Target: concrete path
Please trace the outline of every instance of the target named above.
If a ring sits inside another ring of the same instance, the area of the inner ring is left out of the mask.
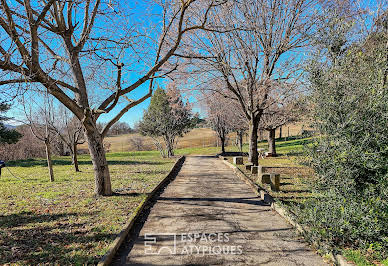
[[[204,156],[188,157],[177,177],[162,193],[153,207],[143,227],[134,243],[126,243],[114,261],[116,265],[284,265],[326,265],[320,257],[301,239],[290,225],[253,193],[248,185],[235,176],[232,171],[217,158]]]

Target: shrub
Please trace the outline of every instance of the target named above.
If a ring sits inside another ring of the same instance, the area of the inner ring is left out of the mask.
[[[376,31],[365,37],[362,41],[345,46],[345,42],[327,42],[343,44],[328,62],[313,61],[309,69],[309,76],[313,91],[311,98],[313,107],[314,128],[319,131],[320,137],[307,151],[306,161],[315,171],[318,180],[314,183],[316,193],[320,195],[319,199],[306,201],[299,211],[300,220],[311,227],[311,237],[331,248],[349,247],[361,250],[372,259],[382,259],[388,255],[388,105],[387,62],[386,51],[387,35],[382,31]]]

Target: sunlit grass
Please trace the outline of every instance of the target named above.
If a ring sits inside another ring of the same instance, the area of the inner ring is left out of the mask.
[[[269,184],[263,184],[259,182],[257,175],[245,170],[244,165],[236,165],[242,171],[253,181],[257,183],[264,188],[275,198],[287,204],[297,204],[307,198],[314,196],[311,192],[311,179],[314,178],[312,170],[299,164],[299,158],[303,150],[303,146],[309,144],[314,139],[310,138],[305,138],[303,139],[296,139],[285,141],[278,141],[276,145],[279,156],[275,157],[271,157],[259,158],[259,165],[269,167],[268,172],[276,173],[280,174],[281,180],[280,185],[280,191],[271,191]],[[267,143],[259,143],[259,148],[266,148]],[[248,157],[244,155],[244,162],[248,162]],[[228,161],[232,163],[232,157],[228,157]]]
[[[39,159],[9,162],[9,169],[16,177],[12,176],[7,169],[3,169],[3,174],[0,179],[0,264],[6,263],[27,264],[47,263],[66,264],[94,264],[105,253],[109,245],[127,222],[139,204],[152,189],[168,172],[173,165],[174,159],[162,159],[157,152],[143,152],[139,153],[115,153],[107,155],[110,170],[113,190],[118,194],[108,197],[95,197],[93,192],[94,188],[94,178],[93,171],[89,156],[80,156],[80,173],[74,173],[69,157],[54,157],[54,164],[55,182],[49,182],[45,159]]]
[[[0,181],[0,264],[6,263],[25,264],[51,263],[58,264],[94,264],[105,253],[109,245],[127,222],[141,201],[146,197],[146,193],[152,190],[168,172],[171,168],[175,159],[161,158],[159,151],[143,151],[139,152],[127,152],[109,153],[107,157],[111,174],[112,188],[116,194],[109,197],[94,197],[94,177],[92,164],[88,155],[79,156],[81,173],[74,172],[70,157],[53,157],[55,181],[50,183],[45,159],[22,160],[13,162],[7,162],[8,169],[4,169]],[[286,155],[278,158],[261,160],[261,163],[271,165],[294,165],[293,155],[296,150],[301,150],[302,144],[300,140],[278,143],[278,152]],[[215,155],[221,152],[220,147],[197,147],[176,150],[176,155]],[[228,146],[225,150],[236,152],[239,148],[235,146]],[[248,152],[248,146],[244,145],[244,152]],[[260,143],[260,147],[265,147],[267,143]]]

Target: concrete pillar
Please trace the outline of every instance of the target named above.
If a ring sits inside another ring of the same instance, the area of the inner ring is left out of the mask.
[[[271,190],[274,191],[279,191],[280,189],[280,174],[272,173],[270,175],[270,180]]]
[[[268,173],[264,173],[260,175],[258,179],[259,182],[263,184],[270,184],[270,174]]]
[[[265,173],[267,172],[268,167],[260,166],[258,166],[258,176],[260,176]]]
[[[258,172],[258,170],[259,166],[252,166],[251,169],[251,173],[253,174],[257,174]]]
[[[238,157],[233,157],[233,163],[237,165],[242,165],[243,163],[243,157],[241,156],[236,156]]]
[[[245,164],[245,170],[250,171],[251,171],[251,169],[253,165],[252,163],[249,163]]]

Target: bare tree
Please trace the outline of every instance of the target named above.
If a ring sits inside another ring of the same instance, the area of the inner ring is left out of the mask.
[[[249,161],[256,165],[258,164],[257,142],[258,136],[258,126],[265,109],[273,104],[269,99],[275,100],[275,94],[283,98],[294,93],[290,89],[296,86],[277,86],[279,82],[297,83],[301,73],[301,66],[297,58],[300,51],[307,45],[308,34],[314,23],[313,17],[315,0],[250,1],[244,0],[242,1],[230,1],[227,7],[221,6],[218,11],[219,16],[212,16],[216,25],[224,25],[223,32],[204,32],[202,36],[194,35],[190,43],[185,46],[181,53],[191,64],[187,67],[191,71],[195,70],[200,73],[200,84],[206,77],[209,81],[216,80],[223,80],[225,87],[219,88],[203,85],[207,89],[216,91],[240,104],[246,119],[249,123]],[[224,94],[225,88],[232,94]]]
[[[118,121],[120,122],[115,123],[111,128],[108,134],[109,135],[118,135],[127,134],[131,132],[132,130],[128,123]]]
[[[72,157],[72,163],[76,172],[79,172],[78,154],[78,150],[77,145],[85,143],[84,132],[84,128],[79,120],[68,110],[61,105],[56,111],[55,120],[50,122],[50,126],[51,130],[55,132],[58,136],[61,142],[66,145]]]
[[[141,151],[144,150],[145,147],[144,142],[144,138],[140,136],[136,136],[136,135],[128,139],[129,144],[134,147],[137,151]]]
[[[276,149],[275,139],[275,135],[276,129],[280,127],[289,123],[297,121],[297,109],[295,103],[290,103],[288,104],[279,104],[273,105],[264,112],[259,125],[259,128],[268,131],[268,151],[271,156],[277,156]]]
[[[158,1],[159,7],[145,6],[144,11],[152,10],[153,14],[155,10],[161,10],[161,15],[157,20],[162,28],[150,27],[149,14],[137,14],[137,20],[130,19],[130,2],[125,1],[77,0],[60,1],[56,0],[39,1],[32,3],[28,0],[1,0],[0,11],[0,66],[3,78],[0,85],[33,83],[47,91],[70,110],[82,123],[94,167],[95,177],[95,193],[99,195],[112,195],[110,175],[103,145],[103,139],[111,127],[130,109],[151,96],[154,79],[166,76],[176,69],[175,61],[171,60],[185,35],[191,31],[208,29],[209,13],[223,2],[212,0]],[[97,118],[114,110],[115,114],[100,132],[97,128]],[[146,82],[148,89],[140,98],[132,99],[129,94]],[[129,73],[133,74],[130,80],[124,79]],[[191,15],[195,12],[196,16]]]
[[[47,164],[49,172],[50,181],[54,183],[54,174],[52,160],[52,144],[56,138],[56,134],[52,130],[50,126],[55,119],[54,114],[54,108],[52,99],[46,94],[44,97],[44,102],[37,108],[32,109],[31,102],[29,106],[24,101],[24,107],[26,118],[27,123],[32,133],[38,140],[43,142],[45,146]],[[33,105],[37,105],[35,102]]]
[[[245,129],[246,121],[244,116],[242,115],[240,106],[234,102],[229,98],[225,97],[218,93],[214,92],[207,92],[202,97],[205,102],[205,109],[207,113],[208,120],[212,129],[216,131],[217,135],[220,140],[221,144],[222,153],[225,153],[225,145],[227,140],[228,134],[234,131],[238,133],[239,139],[240,152],[242,149],[242,135]],[[219,86],[223,84],[218,83]],[[214,87],[218,85],[215,83]]]
[[[231,132],[232,128],[229,122],[229,116],[228,107],[221,100],[223,99],[222,96],[214,93],[210,95],[207,95],[206,100],[206,107],[208,119],[211,127],[216,133],[221,143],[221,152],[225,154],[225,143],[227,139],[228,134]]]

